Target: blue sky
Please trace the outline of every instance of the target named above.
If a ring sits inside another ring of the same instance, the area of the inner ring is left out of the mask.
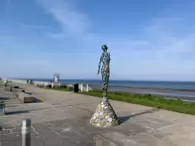
[[[184,80],[195,81],[195,4],[194,0],[105,0],[25,0],[0,0],[0,61],[1,63],[0,76],[5,77],[19,77],[50,78],[54,72],[60,73],[62,78],[76,78],[95,79],[100,78],[97,74],[97,65],[102,51],[100,46],[107,43],[111,57],[111,79],[150,80]]]

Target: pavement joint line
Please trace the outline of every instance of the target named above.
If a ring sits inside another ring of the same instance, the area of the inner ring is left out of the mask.
[[[49,129],[57,135],[61,137],[60,133],[56,132],[55,130],[50,127],[48,127]]]
[[[102,135],[96,135],[99,137],[103,137],[101,138],[108,140],[106,141],[110,141],[114,144],[120,145],[120,143],[115,141],[112,139],[108,137],[106,137],[101,134]]]
[[[51,109],[63,107],[68,107],[68,106],[72,107],[76,107],[76,108],[90,112],[94,112],[92,111],[78,107],[71,104],[67,104],[69,105],[62,105],[53,107],[51,106],[52,107],[42,108],[32,109],[28,111],[36,111],[40,110]],[[81,104],[74,104],[77,105],[83,105]],[[16,105],[15,107],[17,107]]]
[[[144,127],[151,130],[155,130],[156,129],[148,126],[142,126]]]
[[[35,128],[32,126],[31,125],[32,130],[38,135],[40,135],[39,132],[37,132]]]
[[[85,103],[73,104],[76,105],[81,105],[85,104],[98,103],[96,102],[83,102]],[[56,103],[58,104],[55,103],[51,105],[55,105],[64,104],[62,103]],[[72,104],[67,104],[70,105]]]
[[[90,113],[92,113],[94,112],[83,108],[82,108],[72,105],[70,106],[81,110],[82,110],[86,111]]]
[[[3,136],[13,134],[20,134],[20,132],[12,132],[12,133],[0,134],[0,136]]]
[[[173,126],[179,125],[177,124],[173,124],[175,123],[168,125],[155,129],[157,130],[161,130],[172,127]]]

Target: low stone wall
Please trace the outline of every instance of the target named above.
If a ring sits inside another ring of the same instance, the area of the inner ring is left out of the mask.
[[[8,86],[4,88],[4,91],[11,92],[12,92],[12,88]]]
[[[25,92],[25,90],[21,88],[12,88],[12,92],[16,93],[21,92]]]
[[[5,112],[4,107],[5,107],[3,103],[2,105],[0,102],[0,116],[4,116],[5,114]]]
[[[25,89],[18,87],[20,86],[7,85],[9,86],[4,87],[4,91],[17,93],[20,92],[25,92]]]
[[[27,84],[27,81],[25,80],[8,80],[11,81],[13,83],[26,84]]]
[[[23,92],[19,92],[17,96],[20,100],[22,103],[33,103],[35,99],[33,95],[29,95],[29,94]]]
[[[88,92],[92,90],[91,86],[90,88],[88,84],[79,84],[79,90],[82,92]]]
[[[49,88],[47,87],[52,88],[56,88],[65,86],[70,87],[74,87],[74,84],[66,84],[58,83],[54,83],[43,81],[33,81],[32,84],[39,87]],[[88,84],[81,84],[83,83],[79,84],[79,91],[82,92],[87,92],[92,90],[91,86],[90,88]],[[27,82],[27,80],[9,80],[13,83],[25,84],[29,84]]]

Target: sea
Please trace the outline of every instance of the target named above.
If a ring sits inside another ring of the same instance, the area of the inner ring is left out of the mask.
[[[122,92],[126,93],[145,94],[149,94],[154,95],[161,96],[168,99],[180,99],[187,102],[195,102],[195,82],[174,81],[150,81],[122,80],[110,80],[109,83],[109,92]],[[101,90],[101,86],[102,82],[101,80],[77,79],[60,79],[60,82],[64,84],[89,84],[90,87],[95,90]],[[27,80],[44,81],[51,82],[54,80],[52,79],[33,79],[27,78],[29,79],[24,79],[22,80]]]
[[[153,89],[161,89],[172,90],[189,91],[195,91],[195,82],[188,82],[170,81],[143,81],[125,80],[110,80],[109,82],[109,86],[112,87],[123,87],[136,88]],[[103,83],[102,82],[101,80],[96,80],[78,79],[61,79],[60,81],[61,83],[70,84],[74,84],[79,83],[88,84],[92,86],[99,86]],[[31,80],[42,81],[52,81],[52,79],[33,79]]]

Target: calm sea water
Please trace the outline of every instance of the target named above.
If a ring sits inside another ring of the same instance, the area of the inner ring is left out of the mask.
[[[165,89],[182,90],[195,90],[195,82],[182,82],[164,81],[139,81],[121,80],[111,80],[109,84],[110,86],[121,87],[141,88],[154,89]],[[72,84],[77,83],[82,83],[92,85],[101,85],[101,80],[84,80],[78,79],[71,80],[65,79],[61,79],[61,82],[64,83],[68,83]],[[52,79],[35,79],[33,80],[46,81],[52,81]]]

